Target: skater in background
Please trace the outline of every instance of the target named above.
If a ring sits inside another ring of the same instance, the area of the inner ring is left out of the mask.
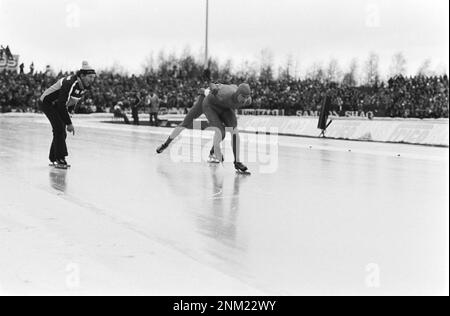
[[[240,161],[239,152],[240,141],[239,132],[237,126],[237,119],[235,111],[237,108],[250,105],[252,101],[250,87],[247,83],[243,83],[238,86],[234,85],[214,84],[210,84],[210,93],[205,98],[203,102],[203,111],[207,118],[210,126],[215,129],[214,142],[214,153],[219,162],[224,161],[220,146],[225,137],[226,128],[232,133],[232,145],[234,157],[234,165],[237,171],[247,173],[249,169]]]
[[[67,132],[75,134],[75,130],[69,112],[69,108],[74,109],[76,105],[84,93],[86,89],[89,89],[95,80],[96,72],[86,61],[83,61],[81,69],[74,75],[68,76],[59,80],[45,91],[40,98],[40,107],[50,122],[53,130],[53,139],[51,145],[49,156],[50,161],[56,168],[65,168],[69,167],[66,160],[68,153],[66,142]]]

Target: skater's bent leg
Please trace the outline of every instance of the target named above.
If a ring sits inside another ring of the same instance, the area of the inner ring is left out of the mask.
[[[229,110],[224,112],[220,116],[225,126],[230,132],[232,137],[231,136],[231,141],[234,157],[234,161],[236,162],[240,162],[240,140],[239,131],[237,127],[237,118],[235,113],[233,110]]]
[[[196,128],[196,125],[194,128],[194,121],[201,116],[203,112],[203,108],[202,104],[203,104],[204,97],[200,96],[196,101],[193,107],[189,110],[180,126],[181,126],[185,128],[192,129]]]
[[[223,141],[225,139],[226,133],[224,127],[221,131],[222,135],[222,137],[221,141]],[[214,155],[215,154],[215,150],[214,145],[213,145],[210,151],[210,155]]]
[[[215,109],[208,104],[208,98],[205,98],[203,105],[203,111],[207,118],[210,126],[208,129],[211,129],[215,131],[214,136],[214,141],[213,139],[214,145],[211,151],[215,153],[216,158],[222,161],[222,154],[221,150],[220,145],[225,136],[225,128],[221,119],[216,109]]]
[[[240,137],[238,129],[237,128],[233,130],[232,137],[232,145],[234,157],[234,162],[240,162]]]
[[[217,127],[212,127],[215,131],[213,142],[213,147],[212,149],[214,152],[215,157],[220,161],[223,161],[223,157],[221,147],[221,143],[224,138],[225,133],[225,129],[222,125],[221,127],[215,126]]]
[[[185,117],[182,123],[175,128],[167,140],[165,144],[168,145],[176,138],[180,135],[183,130],[188,128],[191,129],[193,128],[193,124],[195,119],[196,119],[203,113],[202,104],[204,97],[200,96],[197,100],[194,106],[190,110]]]

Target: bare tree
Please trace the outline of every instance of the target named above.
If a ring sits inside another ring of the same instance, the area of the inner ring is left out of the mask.
[[[300,63],[298,59],[298,57],[295,58],[294,67],[294,73],[293,75],[295,79],[298,79],[299,77],[300,67]]]
[[[441,62],[436,66],[436,69],[434,73],[434,75],[443,76],[448,74],[448,67],[445,63]]]
[[[166,75],[168,71],[168,64],[167,59],[165,53],[163,49],[161,49],[158,54],[157,61],[157,71],[159,75]]]
[[[306,73],[306,77],[310,79],[321,81],[321,82],[325,80],[326,74],[326,72],[323,67],[321,63],[315,62],[309,68]]]
[[[433,75],[433,71],[431,69],[431,60],[429,59],[425,59],[419,67],[417,73],[418,76],[428,76]]]
[[[351,86],[356,86],[357,84],[358,61],[357,59],[353,59],[350,63],[348,71],[344,74],[343,79],[342,81],[344,85]]]
[[[203,70],[203,64],[198,63],[193,55],[189,46],[186,46],[183,50],[179,60],[178,59],[179,69],[180,71],[182,76],[197,77],[201,75]]]
[[[293,66],[294,68],[294,63],[292,54],[288,54],[290,55],[287,55],[286,60],[284,66],[280,66],[279,69],[279,78],[282,79],[291,79],[294,72]]]
[[[380,80],[379,69],[379,56],[375,53],[373,52],[369,55],[368,59],[365,64],[364,83],[368,85],[373,85],[378,84]]]
[[[390,69],[390,74],[392,77],[400,75],[404,76],[406,74],[407,68],[407,62],[402,52],[397,52],[392,58]]]
[[[219,64],[216,58],[214,58],[210,56],[208,59],[208,68],[210,72],[211,79],[216,82],[219,78]]]
[[[129,73],[126,67],[125,67],[116,60],[117,61],[114,61],[112,66],[108,69],[110,73],[117,74],[123,76],[128,76],[129,74]]]
[[[326,72],[326,80],[330,82],[339,82],[341,77],[341,72],[338,60],[333,58],[334,59],[331,59],[327,67]]]
[[[252,62],[247,62],[246,64],[248,76],[247,79],[249,78],[256,79],[258,74],[258,65],[256,61],[250,61]]]
[[[145,59],[143,63],[142,62],[142,67],[145,75],[153,74],[155,70],[155,63],[153,53],[152,51]]]
[[[231,59],[227,59],[223,65],[222,65],[220,73],[220,77],[225,81],[226,81],[230,80],[232,75],[233,69],[233,63]]]
[[[260,57],[260,77],[263,79],[268,80],[272,80],[273,78],[273,55],[271,51],[267,48],[264,48],[266,49],[261,50]]]
[[[238,67],[238,69],[236,75],[245,79],[246,81],[250,78],[256,78],[257,74],[257,65],[245,59],[243,60],[242,60]],[[268,75],[272,76],[273,75],[272,70],[270,67],[270,72],[268,72],[264,75]],[[273,78],[271,77],[263,77],[264,79],[268,79],[269,80]]]

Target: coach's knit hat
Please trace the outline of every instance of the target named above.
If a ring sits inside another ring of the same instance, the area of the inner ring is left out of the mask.
[[[251,92],[251,90],[249,84],[245,83],[243,83],[238,86],[237,93],[244,96],[250,96]]]
[[[87,61],[83,61],[82,64],[82,66],[79,72],[81,74],[85,75],[92,74],[96,74],[95,70],[91,67]]]

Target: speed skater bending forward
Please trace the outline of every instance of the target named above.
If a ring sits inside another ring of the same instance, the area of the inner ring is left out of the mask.
[[[239,107],[251,105],[252,100],[250,87],[247,83],[243,83],[238,86],[234,85],[214,84],[210,84],[210,93],[205,98],[203,102],[203,111],[207,118],[210,126],[215,131],[214,138],[214,153],[218,160],[223,162],[223,157],[220,146],[225,137],[226,130],[229,130],[232,136],[232,145],[234,157],[234,165],[237,171],[247,173],[248,169],[240,160],[239,152],[240,140],[236,114],[235,112]]]

